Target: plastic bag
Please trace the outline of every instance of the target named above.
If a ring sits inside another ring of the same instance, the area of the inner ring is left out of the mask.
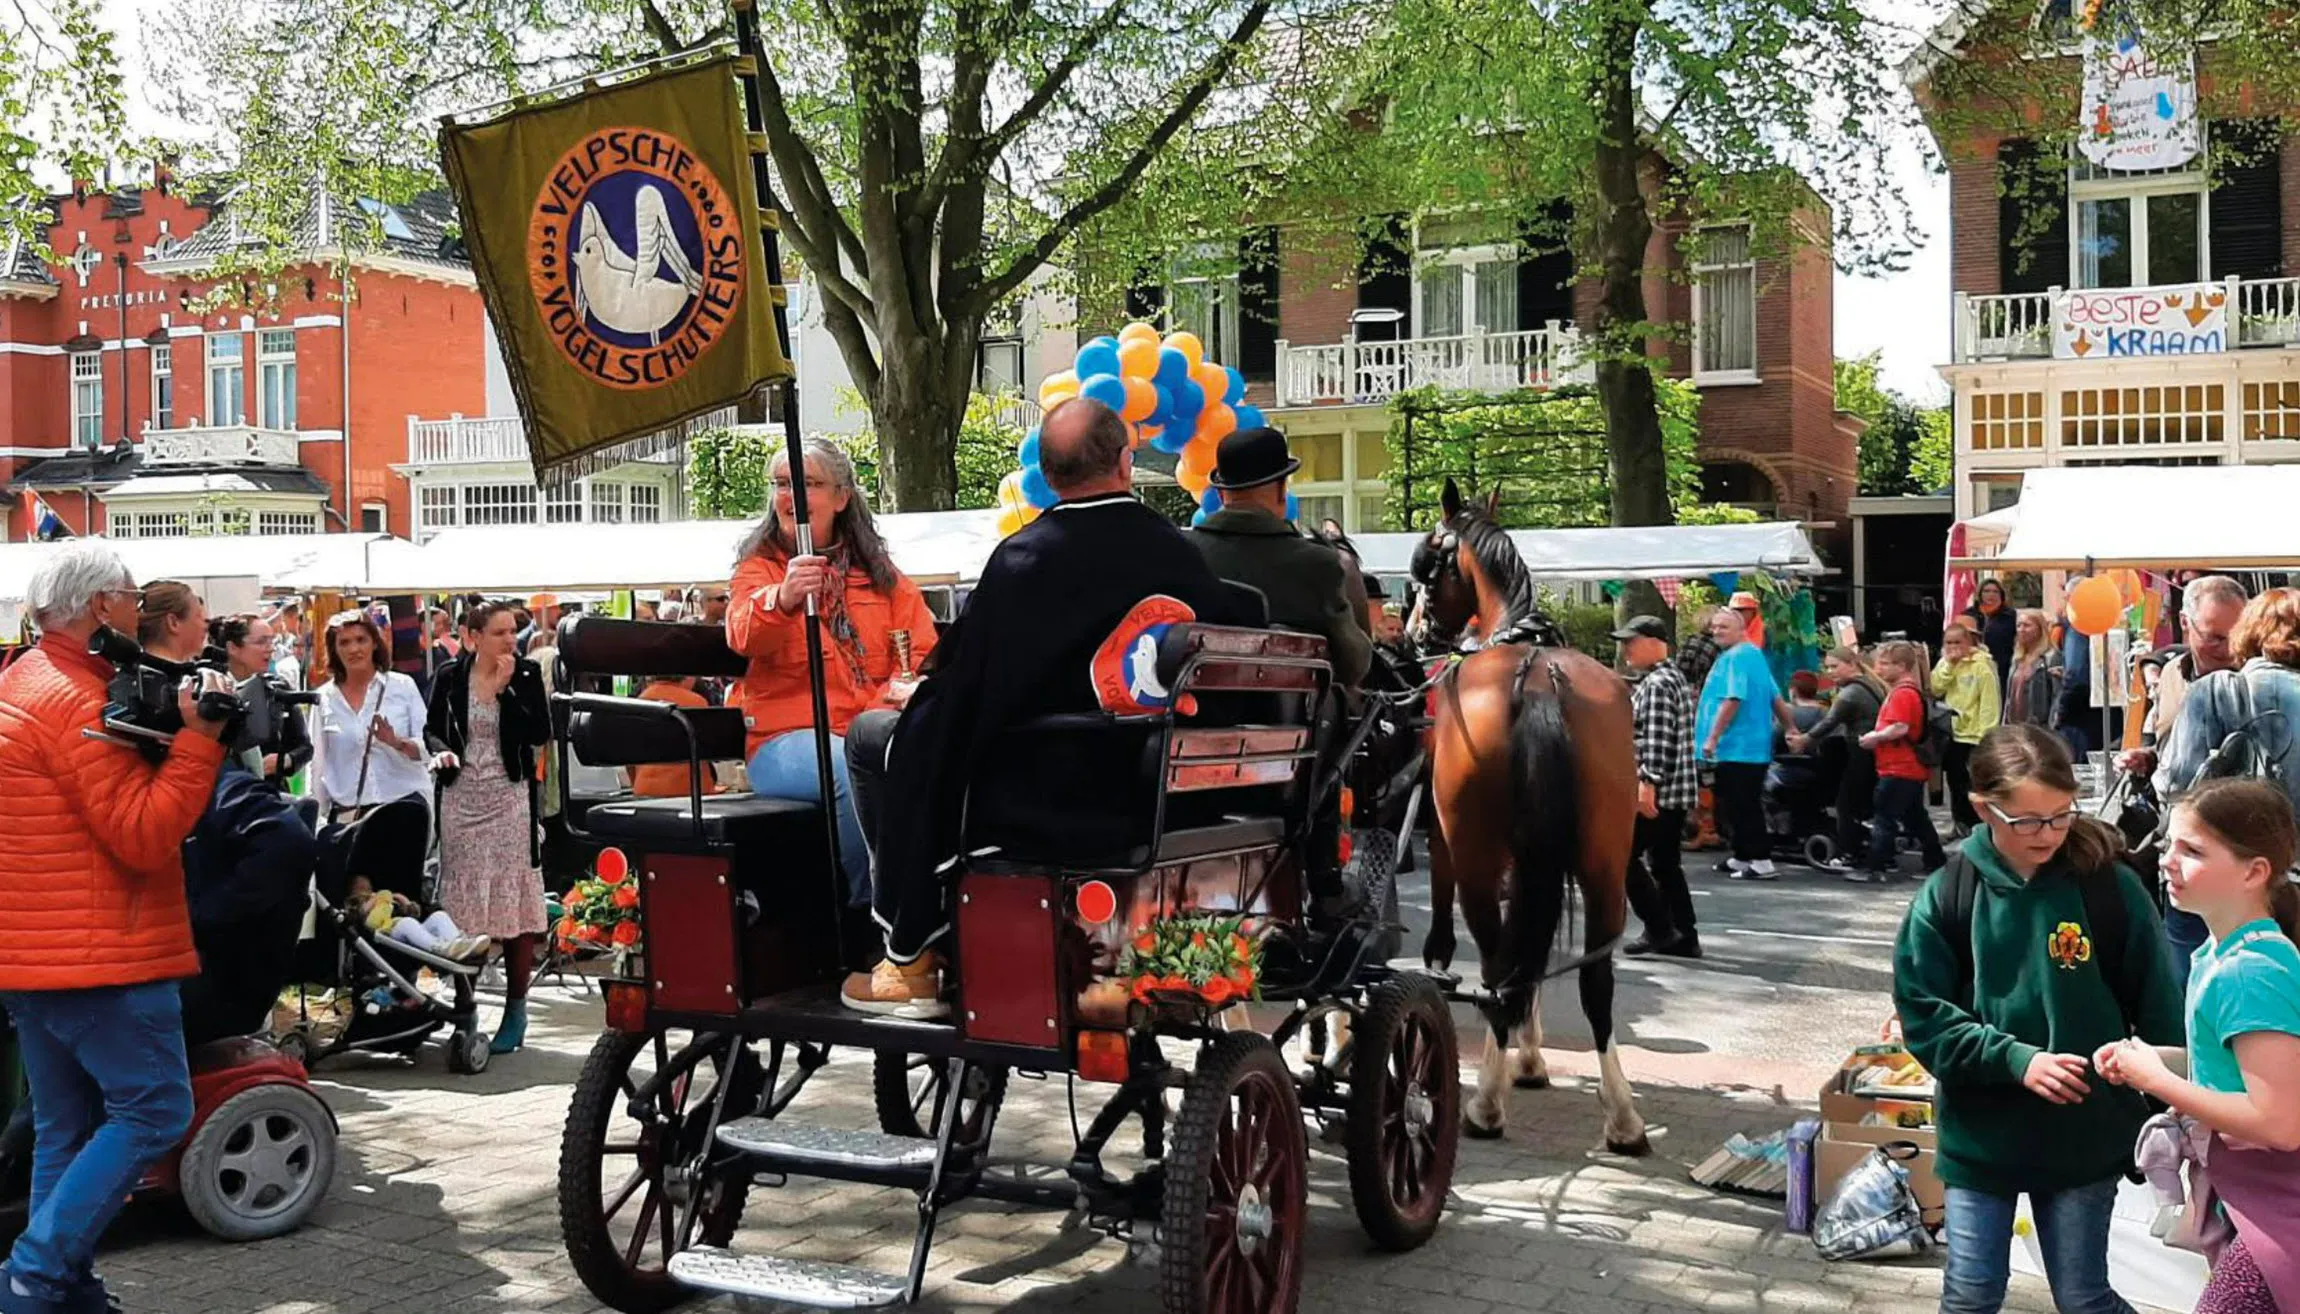
[[[1916,1157],[1919,1148],[1906,1141],[1880,1146],[1841,1179],[1830,1198],[1815,1215],[1811,1235],[1823,1259],[1835,1261],[1921,1254],[1931,1249],[1934,1241],[1925,1224],[1902,1160]]]

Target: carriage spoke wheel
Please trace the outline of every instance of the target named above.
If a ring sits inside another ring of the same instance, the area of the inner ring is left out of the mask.
[[[689,1200],[704,1192],[695,1242],[724,1246],[738,1224],[749,1185],[746,1174],[710,1173],[704,1137],[721,1070],[718,1057],[705,1060],[655,1092],[640,1116],[634,1116],[632,1101],[654,1073],[679,1056],[684,1046],[664,1034],[639,1035],[611,1032],[599,1037],[578,1079],[562,1141],[558,1193],[562,1233],[572,1265],[591,1293],[623,1314],[652,1314],[675,1306],[689,1293],[670,1278],[667,1268]],[[737,1067],[738,1090],[725,1116],[730,1119],[751,1112],[762,1078],[755,1057],[745,1050]]]
[[[1450,1012],[1435,983],[1423,977],[1399,975],[1375,989],[1353,1036],[1346,1142],[1353,1201],[1362,1226],[1375,1243],[1394,1252],[1414,1249],[1430,1239],[1442,1214],[1456,1160],[1460,1131],[1458,1049]]]
[[[947,1063],[915,1054],[881,1051],[874,1055],[873,1078],[874,1103],[881,1131],[889,1135],[931,1139],[947,1078]],[[1005,1068],[968,1065],[960,1083],[962,1095],[956,1139],[959,1144],[980,1144],[987,1138],[1006,1090],[1007,1074]]]
[[[1307,1143],[1294,1081],[1280,1053],[1264,1036],[1244,1032],[1228,1034],[1205,1048],[1185,1091],[1168,1158],[1162,1214],[1162,1285],[1168,1314],[1294,1314],[1300,1299],[1306,1202]]]

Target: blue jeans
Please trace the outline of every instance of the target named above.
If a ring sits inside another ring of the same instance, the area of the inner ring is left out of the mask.
[[[176,981],[118,987],[0,994],[16,1029],[34,1115],[35,1153],[28,1222],[7,1262],[7,1277],[36,1297],[57,1302],[90,1279],[97,1241],[149,1167],[169,1153],[187,1131],[193,1110]]]
[[[2171,954],[2174,976],[2185,1000],[2193,953],[2211,938],[2208,925],[2201,917],[2175,907],[2166,906],[2163,919]]]
[[[747,764],[750,786],[756,795],[818,804],[822,803],[814,736],[812,729],[787,732],[762,742]],[[867,907],[870,903],[870,861],[853,799],[844,737],[831,736],[831,756],[841,863],[849,883],[849,899],[852,906]]]
[[[2108,1234],[2119,1182],[2114,1178],[2087,1186],[2030,1195],[2039,1250],[2059,1314],[2134,1314],[2130,1306],[2111,1289],[2108,1277]],[[1940,1308],[1942,1314],[1993,1314],[2001,1308],[2008,1284],[2017,1197],[1950,1186],[1946,1190],[1947,1265]]]

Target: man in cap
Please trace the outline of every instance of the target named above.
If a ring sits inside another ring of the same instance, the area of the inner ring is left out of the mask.
[[[1258,427],[1234,432],[1220,441],[1212,481],[1223,507],[1205,519],[1189,537],[1218,577],[1258,589],[1268,601],[1271,624],[1323,636],[1337,684],[1353,688],[1362,684],[1370,664],[1373,640],[1367,625],[1367,600],[1361,575],[1328,543],[1305,536],[1287,518],[1287,482],[1302,463],[1291,456],[1285,436],[1274,428]]]
[[[1701,957],[1694,906],[1682,866],[1681,843],[1686,812],[1697,802],[1698,778],[1693,739],[1694,704],[1684,675],[1670,659],[1671,626],[1657,617],[1638,616],[1613,633],[1633,677],[1633,729],[1638,775],[1638,817],[1635,827],[1636,864],[1631,869],[1628,894],[1646,932],[1623,951],[1632,956],[1659,954],[1691,958]]]

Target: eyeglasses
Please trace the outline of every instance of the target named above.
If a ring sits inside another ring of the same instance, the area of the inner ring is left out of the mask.
[[[818,493],[828,491],[832,486],[829,481],[809,476],[805,482],[809,493]],[[770,480],[773,491],[780,493],[788,493],[793,485],[787,477],[775,477]]]
[[[134,599],[140,607],[146,592],[141,588],[132,586],[103,590],[103,597],[124,596]]]
[[[2080,813],[2074,808],[2049,816],[2030,816],[2012,817],[1992,803],[1988,803],[1988,811],[2000,822],[2017,835],[2036,835],[2048,830],[2056,832],[2066,831]]]

